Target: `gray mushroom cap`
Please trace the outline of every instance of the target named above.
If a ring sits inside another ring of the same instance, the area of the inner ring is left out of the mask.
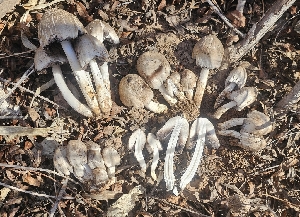
[[[65,56],[58,54],[54,55],[50,55],[45,51],[43,47],[39,47],[41,48],[36,49],[34,59],[35,67],[37,71],[41,71],[41,70],[52,66],[56,64],[60,65],[67,62],[67,58]]]
[[[239,90],[235,91],[234,91],[230,94],[228,98],[236,102],[236,110],[240,111],[247,106],[253,103],[256,99],[258,94],[258,90],[254,87],[244,87]]]
[[[247,79],[247,73],[245,68],[240,66],[238,66],[232,70],[228,76],[225,81],[225,86],[227,86],[231,83],[235,83],[238,87],[238,88],[242,88],[245,84]]]
[[[150,102],[153,98],[153,92],[149,86],[147,84],[139,75],[135,74],[129,74],[122,78],[119,85],[119,89],[120,99],[125,106],[131,107],[142,108],[146,105],[150,103]]]
[[[151,51],[149,51],[144,53],[138,58],[137,63],[137,70],[140,75],[141,76],[145,79],[151,88],[155,89],[159,89],[165,80],[167,79],[170,74],[171,68],[168,61],[166,59],[163,55],[157,52]]]
[[[118,153],[114,148],[110,147],[106,147],[105,149],[104,147],[102,154],[104,161],[105,165],[109,168],[111,167],[115,167],[115,166],[120,164],[121,159],[119,154]]]
[[[249,133],[257,135],[265,135],[271,132],[273,128],[269,117],[263,113],[256,110],[254,110],[249,113],[244,121],[241,131],[241,133],[246,132],[244,133]]]
[[[105,47],[103,43],[101,43],[98,39],[91,35],[86,34],[79,37],[75,45],[75,50],[81,66],[84,67],[89,63],[92,59],[97,58],[104,62],[108,61],[109,56],[108,52]]]
[[[224,54],[224,48],[220,40],[214,35],[210,34],[210,35],[205,36],[199,40],[193,48],[192,57],[197,60],[196,61],[196,65],[197,65],[203,68],[213,69],[218,68],[221,66],[222,59]]]
[[[85,29],[81,22],[75,16],[68,12],[61,9],[51,9],[46,11],[38,25],[38,37],[40,42],[40,46],[43,47],[55,41],[60,41],[77,38],[79,34],[80,35],[86,33]]]
[[[106,22],[95,19],[86,26],[86,29],[89,34],[95,37],[102,42],[107,39],[109,41],[115,44],[118,44],[119,42],[119,38],[118,36],[112,27],[108,24]]]

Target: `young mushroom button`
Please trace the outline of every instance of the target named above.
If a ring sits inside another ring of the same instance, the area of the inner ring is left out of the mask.
[[[176,103],[177,101],[174,97],[170,96],[165,88],[163,83],[167,79],[170,74],[171,69],[169,63],[163,55],[157,52],[151,51],[149,51],[144,53],[138,58],[137,63],[137,70],[140,75],[140,76],[144,78],[151,88],[159,90],[167,102],[172,105]]]
[[[92,111],[85,105],[80,102],[72,93],[68,87],[64,79],[61,69],[59,65],[65,62],[67,62],[66,58],[63,56],[58,54],[54,56],[55,55],[48,55],[42,46],[35,51],[35,55],[34,60],[36,70],[40,71],[41,70],[45,68],[52,67],[52,71],[54,79],[64,98],[73,109],[79,113],[87,117],[92,117],[93,115]]]
[[[115,166],[120,164],[121,159],[119,154],[118,153],[114,148],[110,147],[105,147],[102,153],[102,154],[104,161],[104,162],[108,169],[107,173],[109,178],[114,178],[115,174]]]
[[[40,42],[40,46],[44,47],[56,41],[60,42],[61,45],[66,55],[73,72],[83,94],[89,106],[96,116],[100,116],[100,111],[96,97],[96,94],[89,73],[85,72],[81,67],[71,43],[69,39],[74,39],[83,34],[87,32],[86,31],[83,26],[77,18],[72,14],[60,9],[49,9],[43,16],[38,26],[38,37]]]
[[[135,74],[129,74],[122,78],[119,85],[119,91],[120,99],[124,105],[130,107],[141,108],[145,107],[151,111],[157,113],[161,113],[167,110],[166,106],[162,104],[156,103],[152,101],[153,97],[153,93],[151,89],[146,83],[139,75]]]
[[[224,49],[222,44],[220,40],[214,35],[207,35],[200,39],[193,48],[192,57],[196,59],[196,65],[202,67],[197,83],[197,86],[194,98],[194,100],[196,104],[200,108],[205,88],[206,88],[207,81],[210,68],[211,69],[215,69],[220,67],[224,53]]]

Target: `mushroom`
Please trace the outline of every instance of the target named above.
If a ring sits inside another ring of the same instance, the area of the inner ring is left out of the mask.
[[[181,90],[181,83],[180,85],[181,79],[180,74],[177,72],[173,72],[168,78],[166,81],[166,90],[169,95],[174,98],[175,98],[174,95],[180,100],[182,101],[186,98]]]
[[[214,108],[218,108],[223,101],[226,95],[230,93],[234,90],[235,87],[238,87],[240,90],[245,85],[247,78],[247,73],[245,68],[241,66],[238,66],[232,70],[228,76],[225,81],[225,89],[221,92],[217,98],[215,103]]]
[[[130,107],[141,108],[145,107],[151,111],[157,113],[161,113],[167,110],[167,106],[162,104],[157,103],[153,101],[152,102],[153,97],[153,93],[151,89],[147,84],[139,75],[135,74],[129,74],[124,77],[121,80],[119,85],[119,89],[120,99],[124,105]]]
[[[196,86],[197,80],[196,76],[191,70],[185,69],[181,74],[181,80],[182,90],[184,91],[185,95],[186,96],[188,100],[192,101],[194,94],[194,89]]]
[[[193,48],[192,57],[196,59],[196,65],[202,67],[197,83],[197,87],[195,92],[194,101],[196,105],[200,108],[205,88],[206,88],[207,81],[210,68],[211,69],[215,69],[220,67],[224,53],[224,49],[222,44],[220,40],[214,35],[209,35],[205,36],[199,40]]]
[[[85,105],[80,102],[72,93],[68,87],[65,81],[60,67],[59,64],[66,62],[66,59],[62,56],[58,54],[54,56],[55,55],[48,55],[42,46],[36,50],[34,59],[36,71],[37,70],[39,71],[45,68],[52,67],[52,71],[54,79],[64,98],[67,102],[74,110],[83,115],[87,117],[92,117],[93,115],[92,111]]]
[[[235,107],[237,111],[241,111],[245,107],[253,103],[256,99],[258,92],[256,88],[254,87],[244,87],[239,90],[235,91],[232,92],[228,97],[231,101],[228,103],[218,108],[216,112],[215,112],[213,116],[217,119],[219,119],[225,112],[231,108]]]
[[[96,95],[89,73],[83,70],[82,69],[78,60],[75,52],[69,39],[74,39],[83,34],[87,32],[86,31],[83,26],[77,18],[72,14],[60,9],[51,9],[46,11],[41,20],[38,26],[38,37],[40,42],[40,46],[44,47],[50,44],[55,41],[60,42],[66,56],[82,92],[89,106],[96,116],[100,116],[100,111],[96,97]]]
[[[95,37],[100,41],[103,42],[103,40],[107,40],[106,39],[114,44],[118,44],[119,42],[119,38],[118,36],[112,27],[107,23],[103,21],[96,19],[95,19],[86,26],[86,29],[89,34]]]
[[[171,68],[168,61],[166,59],[163,55],[157,52],[153,51],[149,51],[144,53],[138,58],[137,63],[137,70],[140,75],[140,76],[144,78],[151,88],[159,90],[167,102],[172,105],[176,103],[177,101],[174,97],[170,96],[164,86],[163,82],[167,79],[170,74]]]
[[[57,171],[61,174],[68,176],[72,173],[73,173],[73,168],[70,164],[66,156],[66,147],[62,146],[58,147],[57,147],[54,154],[53,159],[54,166]]]
[[[181,151],[184,147],[186,143],[188,137],[189,129],[189,125],[186,119],[179,116],[177,116],[168,120],[165,124],[157,133],[157,138],[160,140],[165,140],[169,137],[168,146],[166,152],[166,154],[164,166],[164,179],[166,183],[167,190],[172,190],[172,188],[175,193],[177,191],[174,187],[175,180],[173,164],[173,159],[176,146],[178,146]]]
[[[157,180],[157,177],[155,172],[159,159],[159,151],[162,150],[162,146],[160,142],[156,137],[154,134],[150,133],[147,136],[147,143],[146,147],[149,153],[153,153],[153,158],[151,166],[151,175],[154,180]]]
[[[110,147],[106,147],[105,149],[104,147],[102,154],[104,161],[105,164],[108,169],[107,173],[109,178],[114,178],[115,174],[115,166],[120,164],[121,159],[119,154],[118,153],[114,148]]]
[[[189,137],[192,144],[196,144],[195,150],[192,158],[189,165],[184,173],[181,178],[180,185],[181,190],[183,190],[186,186],[193,178],[196,172],[200,162],[201,161],[205,143],[209,143],[211,147],[215,148],[219,148],[220,144],[215,132],[213,124],[207,119],[205,118],[197,118],[193,123],[190,130]]]
[[[128,147],[130,150],[134,147],[135,148],[134,153],[134,155],[139,163],[141,168],[142,172],[146,173],[146,165],[142,151],[146,143],[146,136],[144,132],[140,129],[137,129],[137,130],[133,132],[129,139],[128,146]]]
[[[263,136],[271,132],[273,128],[269,117],[263,113],[255,110],[249,113],[246,118],[233,118],[225,122],[219,124],[220,131],[218,133],[225,136],[231,136],[240,140],[240,146],[248,150],[253,151],[257,151],[265,147],[266,143]],[[239,132],[232,130],[228,130],[228,129],[239,125],[243,126]]]
[[[112,105],[111,95],[110,91],[110,87],[107,88],[105,84],[104,79],[96,61],[96,57],[102,61],[106,61],[109,57],[108,53],[104,45],[98,39],[91,35],[83,35],[78,38],[75,47],[80,64],[84,68],[89,64],[95,85],[99,105],[101,109],[101,113],[104,117],[109,115]]]
[[[87,148],[86,144],[79,140],[70,140],[68,143],[67,147],[67,151],[66,155],[68,160],[73,167],[74,174],[78,179],[88,181],[86,180],[90,180],[93,178],[91,169],[87,163]]]

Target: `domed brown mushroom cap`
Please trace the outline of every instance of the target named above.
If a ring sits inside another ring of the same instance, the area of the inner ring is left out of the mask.
[[[108,52],[103,44],[96,38],[91,35],[84,35],[79,37],[75,45],[75,49],[77,53],[77,56],[82,67],[84,67],[93,59],[97,57],[98,58],[104,62],[106,62],[109,57]]]
[[[44,14],[38,26],[38,37],[40,42],[40,46],[42,47],[46,46],[52,42],[58,40],[56,41],[61,41],[69,39],[77,38],[79,34],[83,34],[87,32],[82,24],[75,16],[68,12],[61,9],[50,9]]]
[[[137,61],[137,70],[140,75],[145,79],[150,86],[151,87],[155,89],[159,89],[163,83],[168,77],[170,74],[171,69],[169,63],[163,55],[157,52],[151,51],[149,51],[142,54]]]
[[[196,44],[193,49],[192,56],[196,61],[196,65],[197,65],[203,68],[213,69],[218,68],[221,66],[222,59],[224,54],[224,48],[220,40],[214,35],[207,35],[200,39]]]
[[[151,89],[147,84],[139,75],[135,74],[129,74],[120,80],[119,89],[120,99],[125,106],[131,107],[142,108],[146,105],[150,103],[150,102],[153,98],[153,93]]]
[[[258,135],[265,135],[271,132],[273,128],[269,117],[263,113],[255,110],[248,114],[246,120],[245,118],[243,126],[241,132],[241,133],[246,132],[246,133],[250,133]]]

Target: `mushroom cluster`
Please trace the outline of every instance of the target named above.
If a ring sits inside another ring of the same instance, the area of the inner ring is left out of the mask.
[[[48,67],[52,67],[54,79],[64,98],[73,109],[79,113],[87,117],[94,116],[98,118],[107,117],[110,113],[112,105],[107,61],[109,57],[108,52],[103,44],[106,39],[113,43],[119,43],[119,38],[112,28],[104,22],[99,20],[95,20],[84,27],[80,21],[72,14],[60,9],[49,9],[43,16],[38,26],[38,35],[40,46],[36,51],[34,60],[36,70],[41,70]],[[76,80],[87,103],[87,105],[80,102],[69,89],[63,77],[60,65],[65,63],[69,63]],[[64,56],[60,51],[60,47],[55,46],[55,42],[59,42],[63,50]],[[86,70],[89,65],[92,76]],[[99,61],[100,67],[97,61]],[[75,44],[73,48],[73,43]]]
[[[135,147],[134,154],[140,165],[142,171],[145,173],[147,168],[144,157],[142,153],[144,147],[147,143],[147,149],[149,153],[153,153],[153,158],[151,166],[151,175],[154,180],[158,180],[155,171],[159,158],[159,151],[165,150],[164,169],[164,180],[168,191],[173,190],[173,194],[178,194],[176,184],[176,178],[174,172],[174,164],[173,160],[176,150],[180,154],[187,144],[187,142],[191,143],[192,147],[195,146],[194,153],[189,165],[180,179],[180,189],[184,190],[186,186],[193,178],[201,161],[204,148],[204,144],[208,144],[211,148],[219,148],[220,144],[215,132],[213,124],[207,118],[197,118],[190,127],[188,122],[184,117],[176,116],[169,119],[162,128],[157,131],[156,136],[152,133],[149,133],[146,138],[146,134],[140,129],[134,131],[129,139],[129,147],[131,150],[134,145]],[[162,144],[167,144],[166,148],[162,148]],[[181,174],[179,170],[177,174]]]
[[[56,170],[63,175],[68,176],[73,173],[75,177],[79,179],[81,182],[90,183],[90,186],[98,186],[104,183],[109,180],[114,181],[115,173],[115,166],[120,164],[120,156],[116,150],[111,147],[107,147],[103,149],[101,154],[101,149],[99,145],[91,141],[85,143],[79,140],[70,140],[66,146],[60,146],[56,148],[53,159]]]

